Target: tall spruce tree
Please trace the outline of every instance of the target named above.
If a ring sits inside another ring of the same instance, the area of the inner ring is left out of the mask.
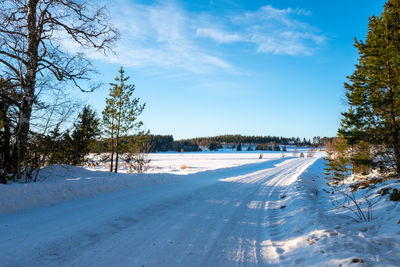
[[[343,118],[341,128],[338,133],[343,136],[350,145],[356,145],[363,141],[372,144],[376,148],[385,150],[385,153],[389,153],[393,163],[393,167],[397,173],[400,173],[400,63],[400,0],[390,0],[385,3],[383,11],[380,16],[372,16],[369,20],[367,36],[365,41],[355,41],[355,46],[358,50],[359,56],[358,63],[356,69],[352,75],[348,77],[349,82],[345,84],[347,102],[349,105],[349,110],[343,113]]]
[[[111,86],[109,96],[106,100],[106,106],[103,112],[103,120],[106,132],[110,137],[111,151],[111,162],[110,171],[118,172],[118,166],[119,154],[121,151],[120,136],[135,128],[139,129],[143,122],[137,120],[137,118],[142,112],[146,104],[139,105],[140,99],[132,96],[135,89],[135,84],[128,84],[129,77],[125,77],[125,72],[122,66],[119,71],[119,75],[115,79],[115,83],[110,83]],[[114,153],[116,155],[114,168],[113,170]]]
[[[74,125],[75,127],[72,133],[71,138],[71,150],[68,156],[72,165],[77,165],[83,162],[85,156],[89,153],[90,145],[94,140],[100,133],[99,126],[99,120],[97,116],[95,111],[90,108],[90,106],[85,106],[81,112],[78,117],[78,122]]]

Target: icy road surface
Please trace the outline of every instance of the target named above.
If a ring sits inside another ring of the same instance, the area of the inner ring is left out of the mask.
[[[294,231],[302,232],[291,224],[290,228],[281,227],[291,215],[301,226],[304,214],[289,213],[282,215],[287,209],[284,204],[293,192],[294,184],[302,173],[317,161],[319,156],[312,158],[297,158],[277,159],[256,164],[252,164],[194,174],[186,179],[178,182],[124,190],[102,194],[92,197],[67,201],[50,206],[44,206],[15,213],[0,215],[0,266],[22,265],[27,266],[71,266],[249,266],[278,265],[285,263],[291,265],[304,264],[311,255],[289,252],[303,246],[308,247],[303,236],[288,242]]]

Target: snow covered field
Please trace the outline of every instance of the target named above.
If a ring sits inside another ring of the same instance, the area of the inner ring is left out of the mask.
[[[259,153],[223,153],[153,154],[153,173],[141,175],[119,174],[56,165],[41,172],[41,181],[36,184],[0,185],[0,261],[0,266],[116,266],[340,266],[355,266],[361,264],[373,266],[400,266],[400,228],[398,223],[400,208],[399,202],[383,201],[386,197],[375,194],[374,221],[367,223],[355,223],[348,212],[337,213],[329,200],[330,194],[324,191],[327,187],[322,176],[323,166],[322,153],[318,153],[312,158],[280,158],[281,153],[265,153],[262,160],[258,159]],[[397,187],[398,181],[388,181],[385,186]],[[183,170],[179,167],[184,164],[190,167]]]
[[[150,165],[149,173],[166,173],[187,174],[224,168],[233,167],[256,162],[280,158],[282,154],[280,153],[263,153],[263,159],[259,160],[260,153],[248,153],[244,152],[240,153],[233,153],[203,152],[201,153],[185,153],[181,154],[175,153],[153,153],[149,156],[151,160]]]
[[[201,172],[200,177],[209,175],[206,171],[219,169],[223,172],[226,168],[239,167],[238,170],[248,164],[252,164],[256,166],[267,161],[280,158],[282,153],[264,153],[262,159],[259,158],[260,153],[225,153],[213,152],[211,153],[155,153],[149,154],[150,161],[150,168],[146,174],[140,175],[127,173],[127,169],[123,167],[123,162],[121,162],[122,168],[118,174],[109,172],[109,167],[102,165],[98,167],[90,168],[83,168],[68,166],[49,166],[41,171],[38,178],[39,182],[31,184],[14,184],[5,186],[0,184],[0,214],[12,211],[17,211],[41,205],[54,204],[66,200],[89,196],[93,196],[100,193],[109,192],[130,188],[148,186],[158,184],[162,184],[179,181],[186,178],[186,175]]]
[[[281,158],[282,152],[244,151],[239,152],[229,149],[219,151],[211,152],[206,151],[202,152],[186,152],[182,154],[173,152],[169,153],[151,153],[147,156],[151,161],[148,169],[145,173],[161,173],[182,174],[184,175],[198,172],[218,169],[238,166],[246,164]],[[98,166],[100,167],[88,168],[90,170],[96,170],[109,171],[109,168],[104,166]],[[123,161],[120,163],[121,167],[120,172],[124,173],[129,172]],[[294,154],[289,148],[289,151],[283,153],[286,157],[290,157]],[[303,152],[306,156],[308,148],[298,149],[298,153]],[[93,160],[98,160],[98,157],[93,156]],[[259,159],[260,154],[262,154],[262,160]]]

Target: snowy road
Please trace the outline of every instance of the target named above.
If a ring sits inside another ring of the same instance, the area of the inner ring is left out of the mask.
[[[21,265],[26,266],[61,265],[92,266],[259,266],[283,263],[285,250],[281,241],[286,238],[285,228],[281,227],[283,217],[279,214],[286,210],[283,204],[288,190],[292,188],[301,173],[314,163],[317,158],[295,158],[275,160],[194,174],[190,178],[174,183],[137,188],[99,195],[94,197],[67,201],[51,206],[44,206],[12,214],[0,215],[0,244],[1,266]]]

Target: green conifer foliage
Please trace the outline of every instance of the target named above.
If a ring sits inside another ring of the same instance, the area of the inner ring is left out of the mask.
[[[327,152],[328,156],[325,159],[325,164],[326,166],[324,174],[328,180],[329,184],[333,186],[337,186],[342,181],[351,173],[351,162],[348,156],[349,148],[345,139],[341,137],[337,137],[327,148]]]
[[[349,110],[343,113],[343,118],[339,134],[345,138],[349,145],[357,145],[363,142],[373,145],[376,151],[383,150],[391,154],[394,170],[400,174],[400,0],[390,0],[385,3],[381,16],[373,16],[369,19],[367,36],[365,41],[355,41],[355,46],[358,50],[359,57],[355,72],[348,78],[349,82],[345,84],[347,102],[349,106]]]
[[[99,124],[99,120],[97,117],[96,112],[89,107],[90,106],[85,106],[82,111],[78,116],[79,120],[76,124],[71,136],[71,152],[69,156],[71,165],[78,165],[84,161],[84,157],[88,154],[90,150],[90,146],[96,137],[100,135]]]
[[[133,97],[133,93],[135,89],[135,84],[128,84],[129,77],[125,77],[125,72],[121,66],[119,74],[115,79],[115,83],[110,83],[111,87],[110,86],[109,96],[106,100],[106,106],[103,112],[103,121],[106,134],[110,137],[111,151],[111,162],[110,171],[118,172],[118,166],[119,154],[121,151],[121,146],[120,139],[121,135],[125,134],[134,128],[139,129],[142,123],[136,119],[142,112],[146,104],[139,105],[139,100],[141,99]],[[116,155],[115,162],[115,168],[113,168],[114,154]]]

